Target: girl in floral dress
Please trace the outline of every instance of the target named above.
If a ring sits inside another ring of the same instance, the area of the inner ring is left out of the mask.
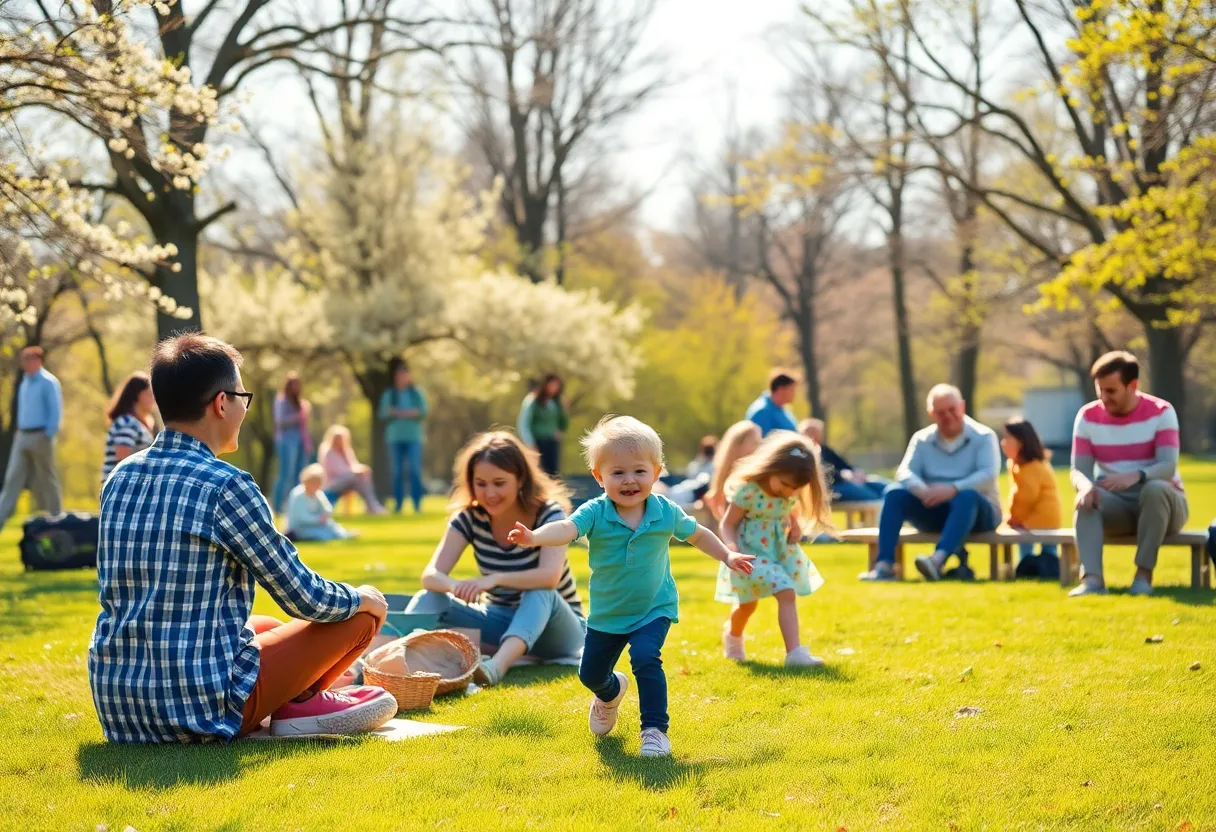
[[[821,667],[823,660],[812,655],[800,639],[796,597],[811,594],[825,583],[821,575],[797,543],[804,531],[800,517],[821,528],[831,528],[828,492],[813,444],[801,435],[782,431],[770,435],[755,453],[740,462],[727,487],[729,506],[721,522],[721,538],[730,550],[754,555],[752,574],[744,575],[720,570],[715,599],[734,605],[723,632],[724,655],[731,660],[744,661],[743,631],[761,598],[774,597],[778,605],[778,619],[786,650],[786,667]]]

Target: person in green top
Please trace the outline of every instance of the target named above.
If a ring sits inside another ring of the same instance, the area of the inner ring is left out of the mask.
[[[416,513],[420,513],[422,499],[424,492],[421,473],[422,462],[423,424],[428,412],[427,402],[422,390],[414,384],[409,366],[404,360],[395,359],[393,363],[393,386],[383,393],[378,406],[378,417],[387,424],[385,429],[391,464],[393,493],[397,514],[404,510],[406,475],[408,470],[411,498]]]
[[[568,416],[561,399],[563,386],[560,376],[551,373],[525,398],[519,418],[518,433],[525,444],[539,452],[542,469],[551,476],[559,475],[561,439],[568,426]]]

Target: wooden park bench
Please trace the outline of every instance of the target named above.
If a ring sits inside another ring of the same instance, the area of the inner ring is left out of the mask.
[[[854,529],[876,525],[879,512],[882,506],[882,500],[871,500],[873,501],[834,502],[831,509],[835,512],[842,512],[845,516],[845,529]]]
[[[1074,529],[1019,531],[1003,528],[992,532],[971,534],[965,539],[966,544],[989,546],[990,579],[1012,580],[1014,576],[1014,547],[1020,544],[1058,544],[1060,553],[1060,584],[1066,586],[1077,580],[1078,561]],[[1188,547],[1191,551],[1191,587],[1196,588],[1212,588],[1212,566],[1206,547],[1208,535],[1206,530],[1185,530],[1165,538],[1163,547]],[[900,542],[896,549],[895,572],[900,579],[904,577],[905,548],[907,544],[936,544],[940,533],[924,532],[906,528],[901,531]],[[854,528],[840,532],[840,538],[845,542],[867,544],[869,569],[873,569],[877,560],[878,528]],[[1133,546],[1137,543],[1134,537],[1106,537],[1105,546]]]

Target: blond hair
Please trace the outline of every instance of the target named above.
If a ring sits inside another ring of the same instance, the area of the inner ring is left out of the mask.
[[[816,447],[810,440],[800,434],[787,431],[776,431],[764,440],[756,452],[740,462],[730,480],[730,487],[736,487],[744,483],[755,483],[764,489],[769,479],[775,476],[789,477],[798,490],[797,501],[800,517],[811,521],[820,528],[832,529],[830,498]]]
[[[637,453],[654,464],[656,471],[662,471],[664,464],[662,439],[653,428],[631,416],[605,415],[596,426],[585,434],[581,441],[587,466],[593,471],[597,471],[605,454],[612,450]]]
[[[496,430],[475,435],[457,453],[453,468],[453,489],[448,508],[451,513],[456,514],[476,504],[474,493],[474,471],[477,464],[485,462],[515,476],[519,486],[517,497],[518,504],[525,513],[535,513],[549,501],[555,502],[568,514],[571,510],[568,488],[545,473],[541,466],[537,452],[525,446],[515,434],[506,430]]]
[[[713,471],[709,489],[706,494],[705,501],[715,518],[719,520],[724,511],[724,494],[726,482],[739,460],[751,453],[759,446],[762,436],[760,427],[751,421],[740,421],[728,428],[717,445],[713,463]]]
[[[333,424],[326,430],[318,447],[317,459],[323,461],[331,449],[335,436],[343,435],[345,448],[343,455],[352,466],[358,461],[354,452],[351,431],[342,424]]]
[[[311,480],[316,479],[323,482],[325,477],[325,472],[322,465],[314,463],[304,467],[300,474],[300,483],[304,484]]]

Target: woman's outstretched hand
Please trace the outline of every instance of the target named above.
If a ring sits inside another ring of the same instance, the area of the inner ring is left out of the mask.
[[[737,552],[731,552],[726,562],[727,566],[732,570],[747,575],[752,574],[754,556]]]
[[[508,541],[515,545],[528,546],[532,546],[534,541],[534,536],[533,531],[520,522],[516,522],[515,527],[508,532]]]

